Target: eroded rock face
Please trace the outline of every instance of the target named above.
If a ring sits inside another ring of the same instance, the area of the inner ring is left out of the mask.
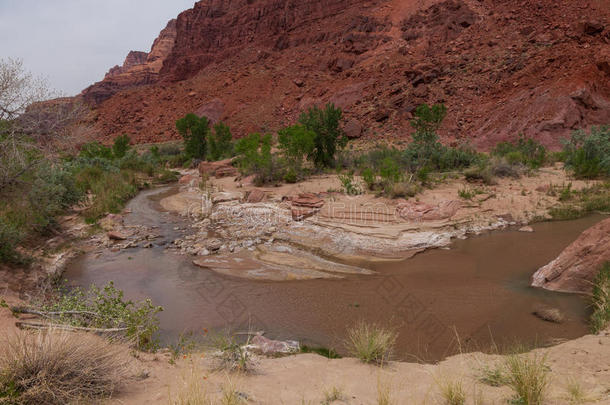
[[[532,277],[532,286],[558,291],[581,293],[590,293],[592,289],[592,282],[604,262],[610,260],[610,218],[599,223],[585,231],[554,260],[537,271]]]
[[[396,211],[399,216],[407,220],[420,221],[424,220],[427,221],[448,219],[454,216],[461,206],[461,202],[456,200],[451,200],[449,201],[444,201],[435,206],[423,203],[424,202],[408,201],[400,204],[396,207]]]
[[[85,98],[96,104],[90,120],[106,142],[125,132],[136,142],[155,142],[177,137],[175,120],[193,111],[228,122],[237,137],[254,132],[272,131],[295,121],[305,108],[332,102],[343,109],[345,118],[359,121],[363,138],[378,140],[388,137],[410,139],[412,113],[418,104],[442,102],[448,107],[448,116],[439,132],[445,142],[455,144],[466,141],[481,149],[490,149],[499,141],[511,140],[520,133],[536,138],[547,146],[558,148],[572,130],[607,123],[610,118],[610,73],[608,54],[610,9],[597,2],[583,7],[577,2],[566,2],[518,0],[511,2],[477,2],[466,0],[423,1],[289,0],[201,0],[182,14],[163,31],[142,63],[143,54],[134,53],[106,79],[84,91]],[[350,136],[358,136],[358,128],[350,125]]]
[[[89,87],[82,92],[83,99],[90,104],[94,105],[98,104],[111,97],[118,92],[135,86],[154,83],[158,81],[159,73],[166,58],[171,52],[174,46],[176,35],[176,20],[171,20],[161,32],[159,36],[154,42],[150,52],[131,51],[127,56],[122,66],[115,66],[108,71],[103,80]]]

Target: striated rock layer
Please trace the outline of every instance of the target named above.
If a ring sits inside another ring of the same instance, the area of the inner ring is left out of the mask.
[[[541,287],[551,290],[581,293],[590,293],[592,289],[592,282],[605,261],[610,261],[610,218],[599,223],[582,233],[577,240],[570,245],[554,260],[537,271],[532,277],[532,286]]]
[[[444,102],[450,111],[441,133],[447,143],[469,142],[483,149],[524,132],[555,148],[572,130],[610,122],[610,2],[606,0],[565,1],[543,0],[372,0],[368,1],[344,0],[202,0],[170,22],[148,53],[131,53],[122,67],[114,67],[102,81],[84,90],[83,97],[95,108],[90,121],[103,141],[125,132],[139,142],[160,141],[178,137],[173,122],[186,113],[214,114],[214,120],[227,120],[238,137],[254,131],[272,130],[295,121],[301,111],[311,105],[333,102],[344,109],[351,137],[400,139],[409,138],[411,113],[418,104]]]

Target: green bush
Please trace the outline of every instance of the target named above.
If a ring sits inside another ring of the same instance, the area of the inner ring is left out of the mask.
[[[112,160],[114,156],[111,148],[105,146],[98,142],[91,142],[86,144],[81,147],[80,156],[87,159],[101,159]]]
[[[315,133],[314,144],[314,148],[310,157],[316,168],[325,168],[332,167],[335,163],[335,155],[339,147],[345,146],[347,140],[340,126],[340,121],[342,117],[342,113],[341,109],[337,108],[332,104],[327,104],[325,108],[312,107],[300,116],[299,122],[306,129]]]
[[[376,183],[377,177],[374,171],[370,167],[366,167],[362,172],[361,175],[366,185],[369,190],[373,190]]]
[[[186,156],[190,158],[203,159],[206,157],[207,147],[207,138],[210,132],[209,123],[206,117],[199,118],[196,114],[191,113],[176,121],[176,127],[179,133],[184,138],[184,148]]]
[[[106,171],[99,167],[91,166],[82,169],[75,175],[76,183],[81,190],[90,192],[95,196],[91,204],[84,212],[85,218],[88,223],[93,223],[98,219],[108,213],[118,213],[122,209],[125,202],[136,195],[140,188],[140,185],[134,172],[130,170],[126,170],[115,172]]]
[[[22,240],[23,235],[15,225],[2,215],[0,215],[0,263],[5,263],[16,264],[22,261],[21,255],[17,252],[16,248]]]
[[[254,133],[238,140],[235,146],[235,150],[238,157],[237,164],[242,174],[249,175],[255,175],[255,183],[260,185],[283,178],[281,170],[274,170],[274,164],[275,162],[271,153],[272,142],[272,138],[271,134],[262,135],[258,133]]]
[[[415,128],[412,141],[403,153],[403,159],[406,163],[406,167],[409,171],[414,172],[425,167],[431,170],[445,171],[466,168],[480,161],[480,155],[470,148],[466,147],[455,148],[443,146],[440,142],[436,132],[440,126],[446,114],[446,107],[441,104],[430,106],[423,104],[416,109],[415,114],[415,118],[411,121],[411,125]]]
[[[67,170],[62,167],[43,165],[39,171],[29,191],[27,196],[29,204],[29,214],[35,230],[39,233],[43,233],[50,229],[55,223],[55,219],[68,208],[81,201],[84,196],[84,192],[78,188],[73,176]]]
[[[120,158],[124,157],[127,152],[130,148],[130,138],[125,134],[117,137],[114,141],[112,149],[115,158]]]
[[[593,127],[588,134],[584,130],[574,131],[570,139],[564,142],[563,155],[565,161],[566,167],[572,170],[576,178],[596,178],[604,176],[606,177],[610,176],[610,127],[605,126]]]
[[[232,140],[232,135],[229,126],[219,121],[214,127],[214,133],[209,135],[208,140],[209,147],[208,156],[208,160],[212,161],[216,161],[232,157],[234,152],[234,146]]]
[[[359,184],[356,182],[352,173],[347,174],[339,175],[339,180],[341,181],[343,190],[347,195],[351,195],[353,196],[362,194],[362,190]]]
[[[157,348],[157,341],[156,336],[159,326],[157,314],[164,309],[158,306],[154,306],[149,299],[138,303],[129,300],[125,300],[123,291],[116,289],[111,281],[101,289],[91,286],[87,292],[78,287],[67,292],[61,291],[42,307],[43,311],[64,313],[53,320],[59,323],[82,327],[107,328],[125,328],[124,332],[127,338],[131,339],[137,348],[141,350],[153,350]],[[70,311],[86,311],[95,315],[86,317],[74,317]]]
[[[531,138],[527,138],[522,134],[520,134],[517,140],[512,142],[502,142],[498,143],[491,153],[494,156],[504,157],[510,165],[522,164],[535,169],[541,167],[547,160],[547,152],[544,146]]]
[[[401,169],[396,161],[390,157],[386,157],[381,163],[381,165],[379,173],[384,183],[391,184],[397,182],[402,179],[402,174]]]

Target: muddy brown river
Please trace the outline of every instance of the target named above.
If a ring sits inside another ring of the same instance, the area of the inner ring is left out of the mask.
[[[360,320],[391,325],[399,334],[395,357],[406,360],[435,361],[460,351],[507,349],[515,345],[538,346],[578,337],[587,333],[587,301],[581,296],[550,292],[529,287],[529,278],[534,271],[554,258],[584,230],[604,218],[597,215],[571,221],[534,224],[535,233],[525,233],[514,230],[497,231],[454,242],[449,249],[429,250],[405,261],[377,263],[354,263],[376,271],[375,275],[349,275],[340,280],[322,280],[267,282],[225,276],[192,265],[192,257],[180,255],[165,249],[165,244],[190,232],[183,219],[160,210],[157,201],[172,190],[159,189],[143,192],[128,204],[127,225],[156,226],[163,237],[155,241],[153,249],[135,248],[112,252],[108,250],[87,254],[72,262],[64,275],[71,285],[102,285],[112,280],[128,297],[135,300],[150,298],[165,309],[160,315],[162,342],[170,343],[186,332],[203,333],[203,330],[264,330],[267,337],[298,340],[307,344],[334,348],[342,352],[346,329]],[[560,309],[566,318],[562,324],[546,322],[531,314],[539,304]]]

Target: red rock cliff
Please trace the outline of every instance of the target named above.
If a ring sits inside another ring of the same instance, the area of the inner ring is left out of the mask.
[[[95,84],[84,90],[82,94],[85,100],[90,103],[95,105],[104,101],[120,91],[136,86],[155,83],[159,78],[159,73],[167,56],[172,52],[176,37],[176,20],[171,20],[153,44],[150,52],[132,51],[128,54],[122,66],[116,66],[110,69],[102,81]]]
[[[174,121],[187,112],[198,111],[229,122],[238,137],[250,131],[270,130],[293,122],[302,110],[314,104],[333,102],[344,109],[353,136],[396,138],[409,138],[411,113],[418,104],[444,102],[450,111],[441,133],[447,143],[469,142],[483,149],[524,132],[553,147],[572,130],[610,122],[610,0],[586,0],[582,2],[546,0],[374,0],[368,1],[344,0],[203,0],[182,14],[163,31],[144,62],[130,66],[84,91],[84,97],[95,105],[95,126],[103,140],[125,132],[139,141],[156,141],[176,137]]]

